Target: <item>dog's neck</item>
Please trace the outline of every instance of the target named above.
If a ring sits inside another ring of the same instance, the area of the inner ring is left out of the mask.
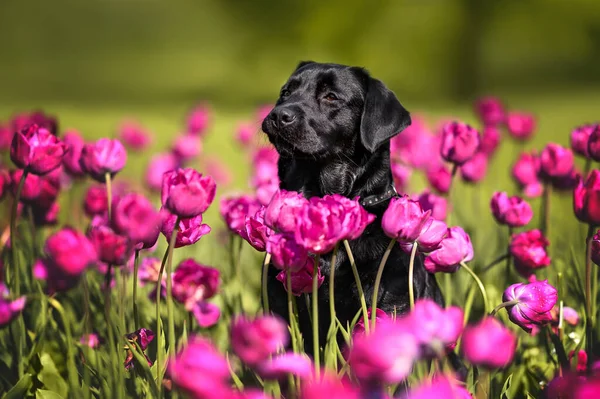
[[[279,157],[279,175],[281,182],[281,188],[290,191],[298,191],[308,198],[315,196],[321,197],[328,194],[340,194],[350,198],[360,197],[362,199],[369,196],[385,194],[393,184],[390,166],[390,150],[386,148],[373,153],[362,152],[351,158],[341,154],[338,159],[324,161]]]

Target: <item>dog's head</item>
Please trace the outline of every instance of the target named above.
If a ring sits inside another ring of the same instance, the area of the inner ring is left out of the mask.
[[[283,87],[276,105],[262,123],[262,128],[280,154],[292,157],[308,157],[316,159],[325,159],[343,153],[351,156],[359,147],[373,153],[383,144],[411,124],[411,120],[409,114],[396,97],[381,81],[373,78],[362,68],[311,62],[301,62]]]

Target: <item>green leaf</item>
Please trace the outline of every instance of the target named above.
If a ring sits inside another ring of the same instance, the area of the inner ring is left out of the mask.
[[[45,388],[50,391],[58,393],[58,394],[66,397],[68,390],[68,386],[66,382],[62,377],[57,369],[53,360],[51,356],[47,353],[42,353],[40,357],[40,361],[42,366],[42,370],[37,377],[39,381],[43,383]]]
[[[510,374],[508,378],[506,380],[503,386],[500,397],[505,397],[509,399],[510,399],[510,396],[508,394],[509,389],[510,389],[513,376],[513,374]]]
[[[13,388],[4,395],[3,399],[21,399],[25,398],[27,393],[33,384],[32,379],[32,375],[28,373],[23,376]]]
[[[36,393],[36,399],[64,399],[64,397],[52,391],[46,390],[37,390]]]

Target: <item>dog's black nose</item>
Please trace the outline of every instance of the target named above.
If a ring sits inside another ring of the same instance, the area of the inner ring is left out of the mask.
[[[294,123],[296,119],[296,115],[293,111],[288,108],[281,108],[279,109],[275,109],[270,113],[269,117],[273,122],[276,128],[280,128],[288,126]]]

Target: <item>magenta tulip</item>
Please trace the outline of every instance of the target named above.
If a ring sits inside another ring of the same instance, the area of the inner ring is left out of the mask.
[[[239,123],[236,129],[236,138],[237,142],[241,144],[244,147],[248,147],[252,142],[252,141],[256,135],[257,130],[257,126],[250,123]]]
[[[80,165],[82,170],[96,180],[100,182],[105,182],[106,174],[113,176],[117,173],[122,170],[125,165],[127,158],[127,154],[121,142],[115,139],[102,138],[94,143],[86,144],[83,148],[80,160]]]
[[[66,227],[48,237],[45,246],[45,251],[49,259],[60,269],[67,274],[75,276],[80,275],[89,266],[96,262],[98,258],[94,247],[85,235],[69,227]]]
[[[491,207],[493,216],[499,224],[504,224],[510,227],[521,227],[527,225],[531,220],[533,216],[533,212],[531,206],[523,199],[517,196],[508,197],[508,195],[504,192],[495,192],[492,197],[491,202]]]
[[[9,324],[22,312],[25,307],[27,301],[25,295],[14,300],[10,301],[0,296],[0,327],[3,327]]]
[[[510,286],[504,291],[503,298],[503,302],[516,302],[516,304],[507,307],[508,314],[511,321],[519,326],[527,332],[531,332],[533,327],[549,323],[552,319],[551,311],[557,301],[558,296],[556,288],[547,283],[547,280],[527,284],[521,283],[514,284]]]
[[[118,138],[124,145],[133,150],[140,151],[146,149],[152,142],[152,136],[140,125],[136,121],[129,120],[121,123],[118,130]]]
[[[596,125],[595,129],[592,132],[589,137],[588,145],[587,149],[590,158],[597,162],[600,162],[600,125]]]
[[[369,213],[363,208],[359,202],[358,197],[352,200],[337,194],[327,195],[322,200],[327,202],[330,209],[337,217],[341,219],[342,229],[340,240],[354,240],[361,236],[368,225],[376,219],[375,215]]]
[[[207,399],[215,397],[226,397],[219,394],[225,392],[229,385],[230,371],[227,360],[215,348],[207,339],[197,336],[192,336],[188,341],[187,345],[173,358],[168,363],[167,370],[168,374],[175,385],[192,396],[197,399]]]
[[[266,251],[271,255],[274,266],[282,270],[290,269],[293,271],[297,271],[305,266],[308,258],[308,252],[305,247],[297,243],[293,236],[285,234],[273,234],[268,239],[266,246]]]
[[[371,334],[357,336],[350,349],[348,362],[353,373],[360,382],[366,384],[395,384],[401,382],[410,374],[412,366],[418,355],[418,347],[417,342],[410,330],[399,321],[393,322],[381,322]]]
[[[172,150],[173,154],[182,162],[190,161],[199,156],[202,151],[202,143],[200,137],[191,135],[181,135],[175,139],[175,142],[173,143]]]
[[[574,158],[571,150],[554,143],[550,143],[545,147],[540,156],[541,168],[542,173],[547,177],[551,179],[560,178],[570,174],[574,166]]]
[[[79,343],[92,349],[94,349],[100,346],[100,339],[97,333],[91,333],[90,334],[86,334],[81,337],[79,341]]]
[[[305,355],[290,353],[286,353],[276,356],[258,365],[257,371],[259,375],[266,379],[279,380],[287,378],[289,375],[293,375],[303,379],[311,376],[314,367],[310,359]]]
[[[330,252],[341,238],[343,234],[342,220],[340,219],[339,215],[332,212],[331,206],[337,206],[326,199],[314,197],[309,200],[308,205],[304,207],[299,215],[297,228],[295,232],[295,241],[309,251],[316,254],[322,254]]]
[[[120,266],[124,265],[131,255],[133,247],[127,237],[116,233],[112,228],[106,225],[98,225],[90,228],[87,235],[90,241],[95,249],[100,261],[113,266]]]
[[[65,171],[70,175],[74,177],[80,177],[84,175],[84,173],[79,162],[85,143],[79,132],[73,130],[67,131],[64,136],[63,141],[66,147],[66,151],[62,161]]]
[[[58,132],[58,123],[57,119],[53,116],[46,114],[42,110],[38,110],[33,112],[27,113],[23,113],[15,115],[11,120],[12,131],[19,131],[27,127],[27,126],[35,124],[42,128],[46,129],[56,136]]]
[[[274,230],[286,233],[294,233],[296,229],[300,215],[304,207],[308,206],[308,200],[299,193],[291,191],[281,190],[275,193],[265,211],[265,223]]]
[[[220,213],[231,232],[238,233],[245,228],[246,218],[255,214],[260,208],[260,204],[252,196],[245,195],[234,197],[226,197],[221,199],[220,204]],[[265,219],[267,216],[265,213]]]
[[[180,167],[180,162],[175,155],[168,153],[153,155],[147,167],[145,178],[147,186],[154,191],[159,191],[162,189],[163,177],[164,174]]]
[[[201,237],[211,232],[211,227],[201,222],[203,221],[202,214],[194,217],[190,218],[181,219],[178,226],[177,235],[175,239],[175,248],[178,248],[191,245],[199,241]],[[163,219],[161,230],[162,234],[166,237],[168,243],[170,242],[170,238],[175,226],[177,216],[168,213]]]
[[[26,178],[19,201],[37,208],[49,209],[56,200],[60,191],[60,174],[56,173],[60,170],[56,170],[43,176],[28,174]],[[18,169],[11,173],[11,190],[14,196],[16,194],[17,188],[23,174],[23,170]]]
[[[446,198],[432,193],[426,190],[417,197],[415,199],[419,204],[424,211],[431,211],[431,216],[436,219],[442,221],[446,219],[448,210],[448,202]]]
[[[437,374],[432,381],[419,384],[416,388],[410,390],[409,396],[406,398],[415,399],[434,399],[438,398],[459,399],[472,399],[470,392],[463,386],[453,382],[453,377]]]
[[[144,249],[151,248],[156,242],[158,238],[163,219],[163,215],[156,211],[148,199],[142,195],[133,193],[120,198],[114,209],[112,216],[112,223],[116,231],[120,234],[124,234],[140,249]]]
[[[312,287],[314,268],[314,259],[309,257],[306,261],[303,267],[295,271],[291,271],[291,276],[290,274],[291,281],[292,295],[299,296],[304,293],[307,294],[312,292]],[[275,278],[284,285],[284,288],[287,293],[287,271],[281,271]],[[325,277],[321,275],[320,268],[317,272],[317,281],[319,288],[324,281]]]
[[[496,151],[500,143],[501,138],[499,129],[495,126],[484,126],[482,134],[479,152],[484,154],[488,156],[492,156]]]
[[[255,365],[266,360],[280,349],[285,347],[289,339],[287,324],[278,317],[270,316],[262,316],[252,320],[242,317],[238,317],[232,322],[231,329],[231,346],[235,354],[245,363],[251,366]]]
[[[352,331],[352,337],[358,336],[364,334],[366,330],[365,329],[364,318],[360,317],[356,323]],[[382,322],[386,322],[391,320],[391,317],[381,309],[377,308],[376,311],[376,321],[375,326]],[[367,320],[371,320],[372,308],[367,309],[367,316],[368,314]]]
[[[505,115],[504,106],[498,98],[494,97],[484,97],[475,102],[475,112],[479,118],[485,126],[495,126],[505,121]]]
[[[205,135],[206,131],[210,124],[212,116],[211,115],[211,110],[207,104],[201,104],[196,107],[188,114],[187,121],[187,131],[189,134],[202,136]]]
[[[152,366],[152,362],[144,352],[147,348],[150,342],[155,338],[155,334],[150,330],[143,328],[136,331],[125,335],[125,337],[128,341],[137,343],[142,351],[143,354],[148,364],[148,366]],[[124,366],[126,370],[130,370],[134,365],[134,356],[131,349],[127,349],[127,356],[125,361]]]
[[[406,192],[409,185],[413,170],[411,168],[400,163],[399,162],[391,161],[391,169],[393,181],[396,188],[398,192]]]
[[[274,233],[265,223],[264,219],[265,211],[265,207],[263,206],[253,215],[246,218],[245,227],[241,229],[239,233],[243,239],[247,241],[250,245],[258,251],[262,252],[266,250],[268,239]]]
[[[428,169],[427,168],[426,177],[431,187],[439,193],[443,194],[448,193],[451,185],[452,176],[450,170],[441,164],[437,166],[433,166]]]
[[[600,231],[599,229],[593,237],[592,236],[591,251],[591,256],[592,260],[596,265],[600,266]]]
[[[445,351],[447,347],[453,347],[461,334],[463,329],[463,313],[461,309],[455,306],[443,309],[431,299],[421,299],[415,303],[414,308],[409,315],[409,321],[413,327],[413,334],[421,348],[423,355],[430,357],[440,357],[445,355]]]
[[[327,374],[319,379],[310,380],[303,382],[300,395],[300,399],[358,399],[362,398],[360,390],[351,385],[348,381],[338,379],[336,375]]]
[[[481,366],[488,368],[502,368],[511,363],[516,349],[517,341],[516,336],[496,319],[492,317],[486,317],[477,324],[468,326],[464,329],[462,340],[462,350],[466,359],[474,365]]]
[[[142,286],[146,283],[152,283],[157,284],[159,277],[159,272],[161,264],[161,259],[153,257],[148,257],[142,259],[139,266],[138,280]],[[163,274],[163,280],[166,280],[166,275]]]
[[[589,157],[588,146],[590,136],[597,126],[596,124],[587,124],[576,127],[571,133],[571,148],[574,153],[581,156],[585,157]]]
[[[11,143],[14,135],[14,131],[7,125],[5,125],[0,122],[0,151],[5,151],[10,149]]]
[[[600,225],[600,170],[594,168],[584,182],[580,177],[576,187],[573,193],[573,201],[575,214],[580,221],[592,225]]]
[[[461,122],[449,122],[442,126],[442,135],[441,156],[447,161],[459,165],[463,164],[473,157],[479,148],[480,142],[479,133],[475,129],[468,125]]]
[[[460,227],[456,226],[448,229],[446,237],[441,242],[439,248],[433,251],[425,258],[424,265],[427,270],[431,273],[442,272],[451,273],[457,271],[461,262],[468,262],[472,260],[474,255],[473,247],[469,235]]]
[[[173,274],[173,298],[184,305],[189,312],[198,302],[211,298],[216,294],[219,287],[220,279],[220,273],[217,269],[200,264],[191,258],[182,261]]]
[[[532,137],[536,127],[536,121],[533,115],[527,113],[517,112],[509,112],[506,118],[506,123],[508,130],[509,134],[514,138],[521,140],[526,140]]]
[[[60,166],[66,151],[66,145],[59,140],[56,136],[46,129],[34,124],[26,127],[21,130],[16,132],[11,143],[10,155],[11,159],[16,166],[37,175],[44,175],[54,170]]]
[[[192,218],[205,212],[211,204],[214,199],[216,189],[216,185],[213,179],[209,176],[204,176],[193,169],[189,168],[185,168],[168,172],[164,174],[161,194],[161,201],[164,207],[174,214],[182,218]]]
[[[89,187],[84,198],[84,209],[87,216],[91,217],[99,215],[103,215],[107,211],[108,207],[108,202],[106,188],[103,186],[98,185],[94,185]]]
[[[549,241],[544,237],[541,231],[537,229],[516,234],[511,237],[509,248],[510,253],[513,258],[517,270],[522,275],[527,278],[537,269],[545,267],[549,265],[551,260],[547,254],[546,249],[549,245]]]
[[[476,183],[484,179],[486,175],[489,161],[488,157],[485,153],[481,152],[477,152],[471,159],[463,164],[460,168],[461,177],[466,181],[472,183]]]

